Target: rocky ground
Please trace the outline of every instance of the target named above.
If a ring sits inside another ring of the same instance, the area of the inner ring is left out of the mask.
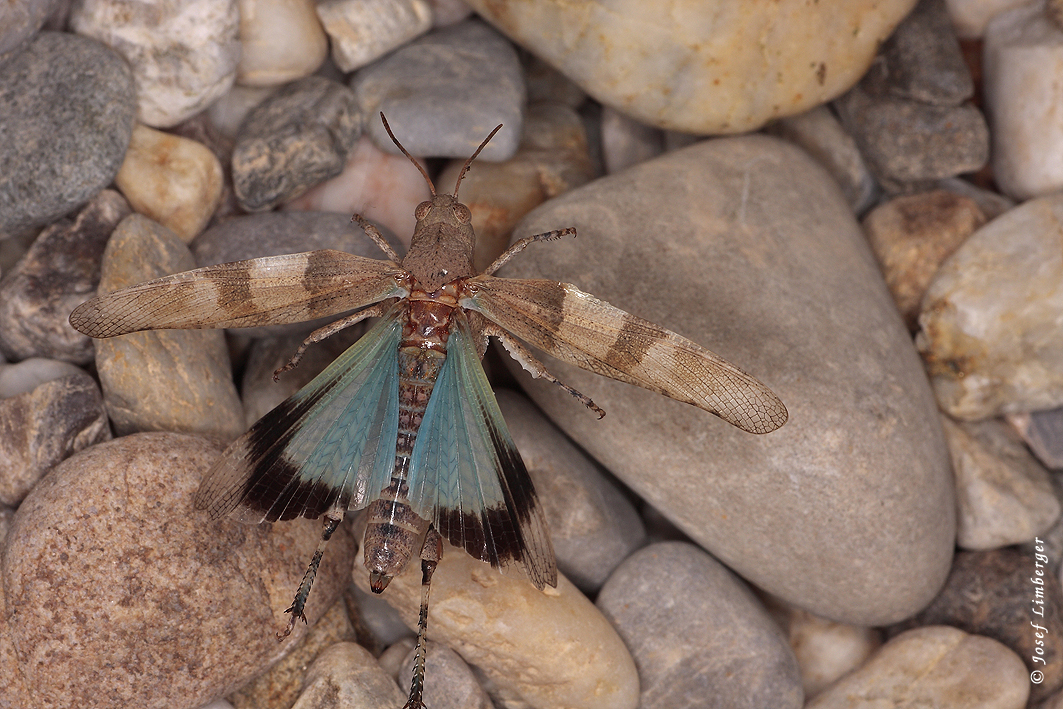
[[[191,503],[200,479],[230,441],[319,372],[362,332],[358,327],[311,348],[299,369],[273,380],[312,325],[152,332],[94,341],[69,326],[69,312],[92,296],[193,267],[322,248],[384,258],[349,216],[362,213],[401,254],[429,186],[383,131],[379,112],[446,193],[466,160],[495,125],[503,125],[461,184],[460,199],[471,207],[481,269],[518,237],[574,226],[578,238],[532,245],[498,275],[563,281],[703,345],[766,383],[786,404],[790,420],[776,432],[753,436],[685,404],[548,359],[549,370],[609,412],[601,421],[567,394],[493,350],[485,360],[500,406],[539,492],[563,578],[544,592],[449,547],[435,575],[425,698],[428,708],[940,707],[1063,708],[1063,521],[1063,303],[1063,9],[1058,1],[930,0],[620,3],[388,0],[208,0],[132,4],[115,0],[17,0],[0,13],[0,707],[399,708],[408,688],[421,582],[415,563],[379,597],[370,595],[353,512],[331,543],[302,625],[282,644],[274,638],[320,534],[320,522],[303,520],[258,526],[209,519]]]

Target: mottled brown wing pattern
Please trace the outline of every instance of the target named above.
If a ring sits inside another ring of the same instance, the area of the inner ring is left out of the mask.
[[[394,263],[357,256],[334,250],[320,250],[215,265],[167,276],[90,300],[74,310],[70,317],[71,324],[82,333],[98,338],[115,336],[143,330],[245,327],[299,322],[344,312],[408,293],[399,281],[404,272]]]
[[[548,280],[504,279],[481,275],[469,281],[475,293],[461,302],[463,306],[476,311],[519,338],[560,359],[596,373],[639,386],[706,410],[749,433],[766,433],[781,427],[789,416],[783,403],[768,387],[710,351],[673,332],[617,308],[568,284]]]

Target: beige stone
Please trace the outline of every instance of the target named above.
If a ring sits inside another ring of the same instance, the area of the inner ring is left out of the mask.
[[[798,113],[840,95],[864,74],[879,46],[914,5],[914,0],[888,0],[871,4],[858,0],[819,3],[795,0],[751,4],[737,0],[686,0],[668,3],[649,3],[638,0],[603,2],[468,0],[475,10],[512,39],[561,70],[597,100],[652,126],[695,133],[734,133],[756,129],[772,118]]]
[[[311,74],[320,67],[328,52],[328,40],[315,11],[316,3],[312,0],[238,0],[240,16],[240,39],[242,51],[237,69],[237,83],[247,86],[276,86]]]
[[[539,591],[525,579],[506,576],[461,550],[447,546],[433,578],[429,622],[429,639],[446,644],[459,653],[467,662],[477,666],[501,695],[536,709],[563,707],[591,709],[635,709],[639,695],[638,679],[633,660],[619,637],[595,606],[562,575],[556,588]],[[415,560],[402,575],[392,580],[382,597],[398,609],[408,624],[415,628],[421,594],[421,571]],[[368,591],[368,572],[357,564],[352,575],[357,586]]]
[[[349,72],[367,64],[429,30],[432,25],[432,12],[430,4],[425,0],[323,0],[316,8],[325,30],[332,40],[332,59],[342,72]]]
[[[366,649],[354,643],[345,642],[332,645],[319,656],[309,668],[304,684],[304,690],[291,709],[346,709],[353,706],[362,709],[396,709],[405,698],[395,681],[389,677]]]
[[[172,230],[187,244],[205,228],[220,200],[223,186],[223,170],[218,158],[204,145],[196,141],[155,130],[138,123],[134,129],[129,149],[114,181],[135,210]]]
[[[868,627],[839,623],[793,608],[788,617],[788,632],[790,643],[800,667],[806,700],[820,693],[840,678],[861,666],[882,643],[880,632]]]
[[[205,434],[229,442],[244,432],[242,405],[236,392],[223,330],[167,330],[134,333],[95,341],[96,363],[109,416],[119,434],[141,431],[176,431]],[[195,264],[189,251],[172,232],[140,214],[133,214],[119,224],[108,243],[103,262],[100,293],[107,293],[161,276],[194,268]]]
[[[863,706],[888,706],[900,709],[916,709],[922,707],[948,707],[952,709],[1023,709],[1029,693],[1029,680],[1025,666],[1016,654],[1000,643],[984,636],[972,635],[948,626],[930,626],[907,631],[891,640],[861,668],[830,687],[807,705],[807,709],[850,709]]]
[[[942,262],[958,248],[967,237],[986,222],[986,217],[971,199],[943,190],[934,191],[897,197],[873,209],[864,219],[862,224],[870,245],[881,265],[884,277],[899,310],[910,330],[916,330],[920,303],[927,288]]]

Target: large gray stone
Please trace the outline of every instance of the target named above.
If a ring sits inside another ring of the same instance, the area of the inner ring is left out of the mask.
[[[569,192],[532,212],[515,232],[516,237],[574,225],[579,237],[531,247],[508,265],[502,275],[566,280],[616,305],[693,339],[762,379],[787,404],[791,420],[781,429],[765,436],[748,435],[692,407],[549,360],[552,372],[609,411],[600,422],[558,387],[517,374],[534,399],[566,433],[705,548],[749,580],[794,605],[837,621],[873,626],[908,616],[929,602],[947,575],[955,537],[955,513],[951,472],[936,407],[919,360],[859,228],[832,179],[800,150],[774,138],[751,136],[700,143]]]

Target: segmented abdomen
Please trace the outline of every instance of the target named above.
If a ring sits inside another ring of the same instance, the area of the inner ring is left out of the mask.
[[[409,504],[408,472],[412,453],[427,404],[446,357],[446,340],[449,335],[449,322],[453,307],[428,300],[416,300],[411,303],[398,352],[399,372],[399,423],[391,482],[367,508],[367,525],[365,536],[364,562],[371,575],[371,584],[375,592],[381,592],[391,578],[401,573],[409,562],[420,550],[419,545],[431,522],[416,514]]]

